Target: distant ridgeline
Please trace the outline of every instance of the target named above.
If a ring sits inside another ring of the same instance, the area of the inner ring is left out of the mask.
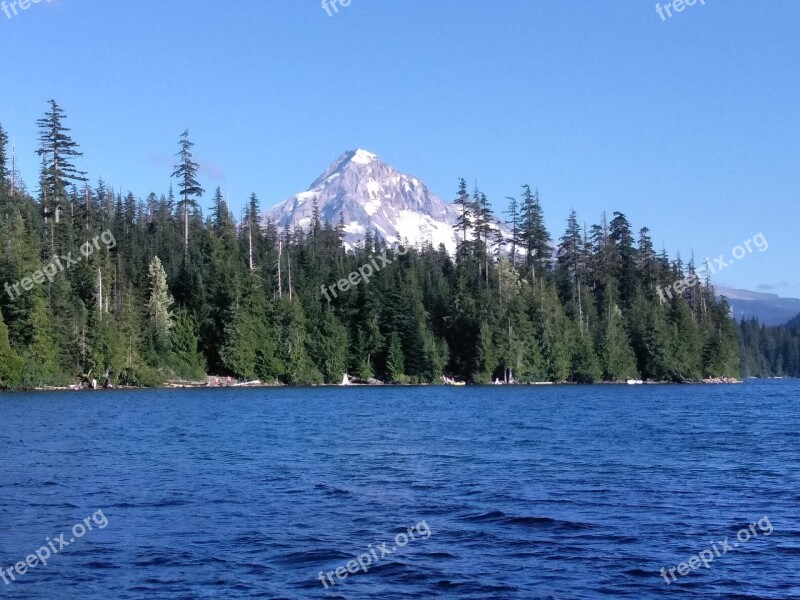
[[[741,353],[742,372],[745,377],[800,377],[800,314],[784,326],[764,326],[755,319],[741,321],[739,338]]]
[[[782,338],[786,330],[760,330],[746,323],[739,332],[725,301],[718,301],[710,284],[702,281],[664,299],[656,292],[690,276],[696,267],[655,252],[647,227],[634,234],[626,216],[617,212],[587,230],[572,212],[566,230],[555,245],[545,227],[540,197],[525,186],[506,214],[510,236],[499,239],[492,207],[480,191],[469,192],[462,179],[456,200],[460,244],[452,257],[443,246],[411,248],[401,255],[370,231],[354,252],[344,251],[342,228],[314,217],[308,227],[281,232],[271,223],[261,226],[259,201],[254,193],[241,219],[234,219],[217,189],[209,218],[197,204],[202,195],[187,131],[181,136],[173,188],[141,198],[116,192],[101,180],[93,184],[75,167],[80,153],[64,125],[65,114],[54,101],[39,124],[41,171],[35,193],[28,192],[8,154],[7,135],[0,130],[0,285],[5,284],[0,300],[0,388],[55,386],[92,378],[117,384],[157,385],[169,379],[204,380],[206,372],[242,379],[294,384],[342,382],[343,374],[392,382],[440,382],[442,376],[481,383],[498,380],[596,382],[635,378],[686,382],[708,376],[739,376],[738,336],[745,344],[747,374],[752,362],[774,368],[771,354],[759,354],[761,347],[789,343],[796,370],[797,332],[790,343]],[[92,253],[84,255],[85,245],[105,234],[115,245],[94,244]],[[369,264],[379,267],[368,280],[356,276]],[[57,258],[64,268],[49,270]]]

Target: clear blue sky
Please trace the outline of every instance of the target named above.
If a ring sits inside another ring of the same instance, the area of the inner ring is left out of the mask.
[[[770,249],[747,256],[721,273],[715,283],[800,297],[798,225],[800,212],[800,4],[795,0],[704,0],[662,22],[651,0],[356,0],[330,18],[317,0],[138,0],[131,2],[85,0],[43,0],[9,19],[0,11],[0,121],[15,139],[24,177],[32,190],[36,185],[36,123],[51,96],[63,106],[93,181],[100,176],[115,187],[142,197],[168,190],[171,158],[182,130],[188,127],[204,168],[207,197],[219,184],[237,213],[252,190],[266,208],[305,188],[344,150],[359,147],[371,150],[401,170],[417,175],[446,200],[454,197],[459,176],[476,180],[499,210],[524,181],[539,188],[552,236],[560,238],[570,207],[591,226],[604,210],[625,212],[635,228],[650,226],[655,242],[683,255],[717,256],[762,231]]]

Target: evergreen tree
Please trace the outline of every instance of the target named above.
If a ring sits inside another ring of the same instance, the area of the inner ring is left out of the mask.
[[[459,249],[460,254],[468,252],[469,231],[473,226],[471,211],[472,205],[467,189],[466,180],[462,178],[459,181],[458,197],[453,202],[458,208],[459,213],[454,228],[457,232],[460,232]]]
[[[155,256],[151,261],[148,269],[149,287],[149,297],[148,306],[149,322],[153,333],[156,351],[162,353],[170,348],[170,333],[174,324],[174,319],[171,309],[174,301],[169,292],[166,274],[159,258]]]
[[[40,130],[39,139],[40,144],[37,154],[42,157],[43,163],[42,179],[44,208],[45,214],[49,214],[49,208],[46,203],[48,198],[52,200],[55,223],[59,224],[62,206],[67,194],[67,186],[71,183],[86,182],[85,173],[74,166],[74,159],[83,155],[77,150],[78,146],[69,135],[70,129],[64,126],[63,122],[66,117],[65,112],[52,98],[49,102],[50,108],[43,118],[37,121]]]
[[[389,342],[389,347],[387,359],[387,373],[391,382],[400,383],[404,382],[405,378],[405,363],[400,336],[396,332],[391,335]]]
[[[636,378],[637,373],[635,357],[626,333],[620,310],[613,310],[603,329],[599,349],[599,354],[604,377],[606,381],[618,382]]]
[[[601,380],[603,376],[602,371],[589,334],[581,332],[576,324],[572,329],[570,336],[572,351],[570,380],[577,383],[587,384],[596,382]]]
[[[314,364],[318,365],[326,383],[332,384],[341,382],[343,374],[347,373],[348,350],[349,342],[346,328],[332,310],[323,307],[319,326],[316,331],[314,343],[312,347],[312,353]]]
[[[474,379],[476,383],[487,384],[492,383],[492,377],[500,361],[498,354],[497,349],[493,340],[492,329],[485,320],[480,327],[476,366],[474,372]]]
[[[171,331],[171,346],[173,354],[172,368],[178,376],[194,380],[203,379],[205,375],[205,360],[199,350],[197,330],[197,326],[191,314],[185,310],[178,310],[175,316],[175,323]]]
[[[47,306],[46,300],[35,294],[32,309],[28,322],[28,328],[30,332],[29,342],[23,354],[24,364],[22,379],[22,386],[29,389],[44,386],[58,386],[63,385],[68,381],[68,377],[64,374],[60,367],[55,341],[52,334],[54,325]]]
[[[186,129],[180,137],[180,150],[177,155],[178,161],[171,176],[178,179],[179,185],[179,193],[182,197],[179,207],[182,211],[184,222],[184,262],[188,261],[189,253],[189,209],[197,207],[197,200],[203,195],[204,191],[197,180],[197,175],[199,168],[198,163],[194,162],[191,149],[194,145],[189,139],[189,133]]]
[[[22,380],[22,374],[24,362],[11,347],[9,341],[8,330],[0,312],[0,389],[8,389],[18,387]]]
[[[521,245],[526,249],[526,267],[534,280],[538,277],[542,277],[544,273],[548,268],[552,252],[550,248],[551,238],[545,226],[538,191],[531,193],[530,185],[524,184],[523,193],[520,209],[521,229],[520,234]]]
[[[637,279],[636,264],[637,256],[630,224],[624,214],[614,211],[614,217],[610,225],[610,238],[616,253],[614,263],[615,270],[613,274],[619,284],[620,296],[622,303],[626,308],[630,306],[636,292],[636,283]]]
[[[511,237],[506,240],[507,242],[511,244],[511,251],[510,253],[512,266],[516,267],[516,259],[517,249],[520,243],[519,211],[516,198],[512,197],[505,197],[509,202],[508,209],[505,214],[509,215],[510,220],[506,223],[511,226]]]
[[[6,200],[9,192],[9,175],[7,151],[8,140],[8,136],[0,123],[0,212],[5,213]]]
[[[281,323],[282,327],[281,344],[281,352],[285,370],[283,376],[287,384],[312,383],[323,383],[324,377],[312,362],[308,351],[309,337],[306,322],[306,318],[301,303],[297,300],[290,301],[285,300],[281,307]]]
[[[655,253],[649,230],[641,228],[636,245],[626,216],[618,212],[587,230],[571,212],[554,261],[538,195],[525,185],[521,201],[510,202],[510,239],[496,225],[489,201],[477,188],[471,197],[462,178],[457,199],[459,252],[452,258],[444,245],[423,244],[401,256],[388,249],[390,263],[366,280],[325,300],[319,285],[344,281],[387,248],[381,232],[369,230],[362,245],[345,249],[343,214],[335,225],[322,220],[319,204],[312,202],[311,225],[282,231],[271,221],[262,226],[255,193],[237,221],[217,188],[207,220],[197,203],[202,194],[187,132],[183,134],[175,172],[180,193],[151,191],[141,198],[99,180],[93,189],[73,164],[80,155],[68,134],[61,109],[54,103],[40,122],[40,197],[33,198],[17,180],[10,198],[7,135],[0,129],[0,277],[6,285],[0,294],[0,387],[37,387],[70,383],[88,375],[106,377],[115,384],[156,385],[173,378],[201,380],[204,372],[292,384],[337,383],[344,372],[391,381],[438,382],[443,374],[471,381],[619,381],[634,377],[687,382],[708,376],[800,374],[800,323],[772,329],[750,321],[734,324],[727,302],[718,300],[709,276],[673,299],[660,299],[657,289],[696,272],[695,261],[672,260],[665,250]],[[82,243],[111,233],[118,245],[110,250],[96,245],[90,256],[30,285],[31,277],[57,256],[78,255]],[[508,241],[510,258],[500,250]]]

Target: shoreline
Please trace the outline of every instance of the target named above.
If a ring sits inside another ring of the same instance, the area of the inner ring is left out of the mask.
[[[0,393],[35,392],[52,392],[56,391],[73,392],[92,392],[103,391],[107,392],[141,390],[163,390],[206,389],[210,390],[233,389],[301,388],[327,388],[370,387],[374,388],[387,387],[480,387],[491,388],[512,386],[520,387],[609,386],[629,386],[634,385],[625,381],[615,382],[576,383],[570,382],[535,382],[504,384],[467,384],[463,386],[455,386],[451,384],[433,383],[412,384],[406,383],[398,384],[379,382],[342,384],[313,384],[292,386],[280,383],[249,382],[226,385],[209,385],[203,382],[174,381],[158,386],[151,387],[117,386],[110,388],[80,388],[76,386],[48,386],[30,389],[17,389],[1,390]],[[669,385],[734,385],[745,384],[750,380],[792,379],[790,378],[756,378],[750,377],[745,380],[729,378],[711,378],[703,380],[682,382],[666,381],[646,381],[636,382],[635,385],[658,386]]]

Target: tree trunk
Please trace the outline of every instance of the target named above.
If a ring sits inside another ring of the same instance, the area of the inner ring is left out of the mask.
[[[248,219],[248,243],[249,249],[248,247],[249,259],[249,269],[252,273],[254,270],[253,260],[252,237],[252,215],[250,215]]]
[[[282,254],[282,240],[279,239],[278,260],[278,284],[279,298],[282,298],[282,274],[281,270]]]
[[[184,203],[184,260],[185,264],[188,264],[189,250],[189,224],[188,201],[188,197],[185,196]]]
[[[96,281],[97,290],[96,294],[97,298],[97,309],[102,316],[103,306],[102,279],[102,273],[100,268],[98,266],[97,277],[97,283]]]

